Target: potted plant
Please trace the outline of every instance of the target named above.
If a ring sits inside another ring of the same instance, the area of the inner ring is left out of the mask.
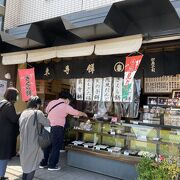
[[[142,157],[141,161],[138,163],[137,168],[138,176],[138,180],[178,180],[178,179],[180,172],[180,167],[176,160],[172,158],[162,158],[162,156],[160,156],[160,157],[156,159],[156,161],[148,157]]]

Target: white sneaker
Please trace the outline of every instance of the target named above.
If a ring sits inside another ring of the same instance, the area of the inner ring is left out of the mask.
[[[39,165],[39,169],[44,169],[48,167],[47,165],[45,166]]]
[[[66,152],[66,150],[60,150],[60,153],[62,153]]]
[[[57,171],[61,169],[61,167],[56,167],[52,168],[48,168],[49,171]]]

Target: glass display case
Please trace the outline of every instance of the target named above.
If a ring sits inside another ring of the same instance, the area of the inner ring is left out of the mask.
[[[76,133],[76,140],[72,142],[69,146],[86,150],[96,151],[99,153],[107,153],[110,155],[116,153],[116,157],[120,156],[119,157],[120,161],[122,156],[131,157],[133,162],[134,158],[138,163],[138,158],[144,155],[148,155],[153,158],[157,155],[172,156],[180,157],[180,127],[175,126],[171,126],[151,124],[145,124],[141,123],[137,124],[127,123],[121,122],[123,123],[112,123],[104,121],[92,120],[85,121],[81,119],[74,128],[74,130]],[[78,141],[82,143],[78,144]]]

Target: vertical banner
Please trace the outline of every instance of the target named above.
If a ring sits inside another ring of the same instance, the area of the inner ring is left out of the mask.
[[[116,102],[122,102],[122,87],[123,79],[121,78],[114,78],[114,86],[113,97],[113,101]]]
[[[84,80],[82,77],[81,79],[77,79],[76,84],[76,100],[81,100],[82,101],[83,100],[83,96],[84,84]]]
[[[103,90],[102,101],[111,101],[111,97],[112,85],[112,77],[106,77],[108,78],[103,78]]]
[[[131,82],[131,83],[125,86],[124,84],[122,87],[122,101],[125,102],[133,102],[134,88],[134,81]]]
[[[124,80],[124,84],[125,86],[129,84],[131,84],[131,83],[133,80],[135,74],[141,62],[143,55],[139,55],[135,56],[127,56],[126,58],[125,69]]]
[[[102,87],[102,78],[95,78],[94,80],[93,95],[93,101],[101,101]]]
[[[92,90],[93,86],[93,80],[88,78],[89,79],[85,79],[85,99],[84,97],[85,101],[92,101],[92,94],[93,88]]]
[[[22,98],[23,101],[28,101],[31,96],[33,95],[33,96],[37,95],[36,91],[36,87],[35,78],[34,68],[30,68],[32,69],[19,69],[18,72],[20,81],[20,85]]]
[[[7,81],[4,80],[0,80],[0,97],[3,97],[7,88]]]

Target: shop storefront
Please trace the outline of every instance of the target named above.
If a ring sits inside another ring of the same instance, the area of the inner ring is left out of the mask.
[[[60,59],[56,57],[46,61],[39,62],[39,58],[44,58],[47,53],[39,53],[39,57],[34,55],[39,51],[29,51],[29,56],[32,62],[27,63],[27,68],[34,68],[36,77],[37,93],[43,100],[45,106],[51,100],[57,98],[60,90],[70,90],[76,100],[76,107],[80,110],[84,111],[89,115],[89,119],[81,119],[71,120],[70,128],[68,126],[68,143],[66,147],[68,151],[68,163],[69,165],[93,171],[119,178],[130,179],[137,175],[135,167],[143,155],[148,155],[153,158],[158,155],[179,157],[179,112],[178,89],[180,89],[179,74],[180,63],[177,60],[180,54],[178,43],[164,46],[163,43],[159,43],[159,47],[153,48],[143,44],[140,50],[143,54],[143,58],[136,73],[131,87],[126,91],[123,81],[126,63],[126,58],[129,53],[123,54],[101,56],[95,55]],[[139,52],[134,53],[130,53],[131,57],[139,54]],[[56,51],[61,47],[49,50]],[[38,52],[48,52],[43,49]],[[64,50],[63,55],[67,52]],[[52,56],[52,53],[47,54]]]
[[[180,65],[177,60],[179,56],[179,45],[162,47],[162,43],[160,48],[150,49],[147,48],[144,52],[142,61],[135,75],[135,79],[132,86],[128,92],[124,89],[123,81],[126,55],[97,56],[79,57],[69,59],[65,59],[58,62],[38,63],[29,64],[35,68],[36,78],[52,82],[56,80],[56,87],[63,77],[65,84],[69,84],[69,88],[76,99],[76,105],[80,110],[84,111],[89,115],[89,119],[76,119],[71,125],[70,131],[71,137],[71,142],[65,147],[68,151],[68,164],[77,167],[123,179],[133,179],[137,174],[135,167],[142,156],[147,155],[153,158],[159,154],[166,157],[173,156],[179,158],[179,132],[180,128],[179,109],[179,100],[178,89],[180,89],[180,84],[179,71]],[[47,68],[50,75],[46,77]]]
[[[8,34],[3,34],[4,39],[8,42],[22,48],[27,48],[26,50],[12,53],[4,53],[2,61],[4,65],[15,64],[21,64],[18,68],[34,68],[35,72],[37,93],[42,99],[45,107],[50,100],[57,98],[60,90],[70,90],[76,100],[75,104],[78,109],[86,112],[90,116],[86,119],[78,119],[74,120],[69,129],[69,144],[65,147],[68,151],[68,164],[77,167],[123,179],[134,179],[137,177],[136,166],[142,156],[147,155],[153,158],[159,155],[168,156],[174,156],[178,159],[180,155],[180,120],[179,116],[180,106],[179,98],[180,90],[180,61],[178,61],[180,56],[179,27],[179,19],[169,1],[163,1],[164,8],[158,9],[162,4],[159,0],[157,4],[138,1],[138,4],[130,2],[115,3],[111,8],[104,8],[96,14],[96,20],[99,19],[99,24],[89,20],[87,17],[92,17],[93,11],[85,12],[86,20],[82,24],[83,13],[64,16],[61,21],[55,19],[36,23],[22,27],[18,27],[15,32],[24,29],[28,35],[18,39],[7,38]],[[134,79],[130,84],[125,85],[126,61],[128,57],[138,56],[143,55],[142,60],[135,74]],[[38,29],[41,25],[47,36],[46,40],[53,47],[39,48],[46,45],[41,33],[38,37],[33,34],[37,32],[40,33]],[[59,37],[55,36],[58,30],[66,32],[67,40],[69,45],[65,45],[64,36],[60,38],[61,44],[57,43]],[[50,35],[48,31],[52,25],[55,28],[58,22],[61,27],[63,23],[66,29],[54,29],[54,33]],[[117,17],[123,22],[123,26],[114,21]],[[50,37],[55,40],[53,43],[48,39]],[[103,18],[100,18],[100,14],[103,14]],[[84,42],[84,40],[90,40],[90,42]],[[165,8],[167,14],[163,13]],[[151,12],[156,9],[156,13]],[[143,16],[148,12],[146,17]],[[30,50],[35,48],[39,49]]]

